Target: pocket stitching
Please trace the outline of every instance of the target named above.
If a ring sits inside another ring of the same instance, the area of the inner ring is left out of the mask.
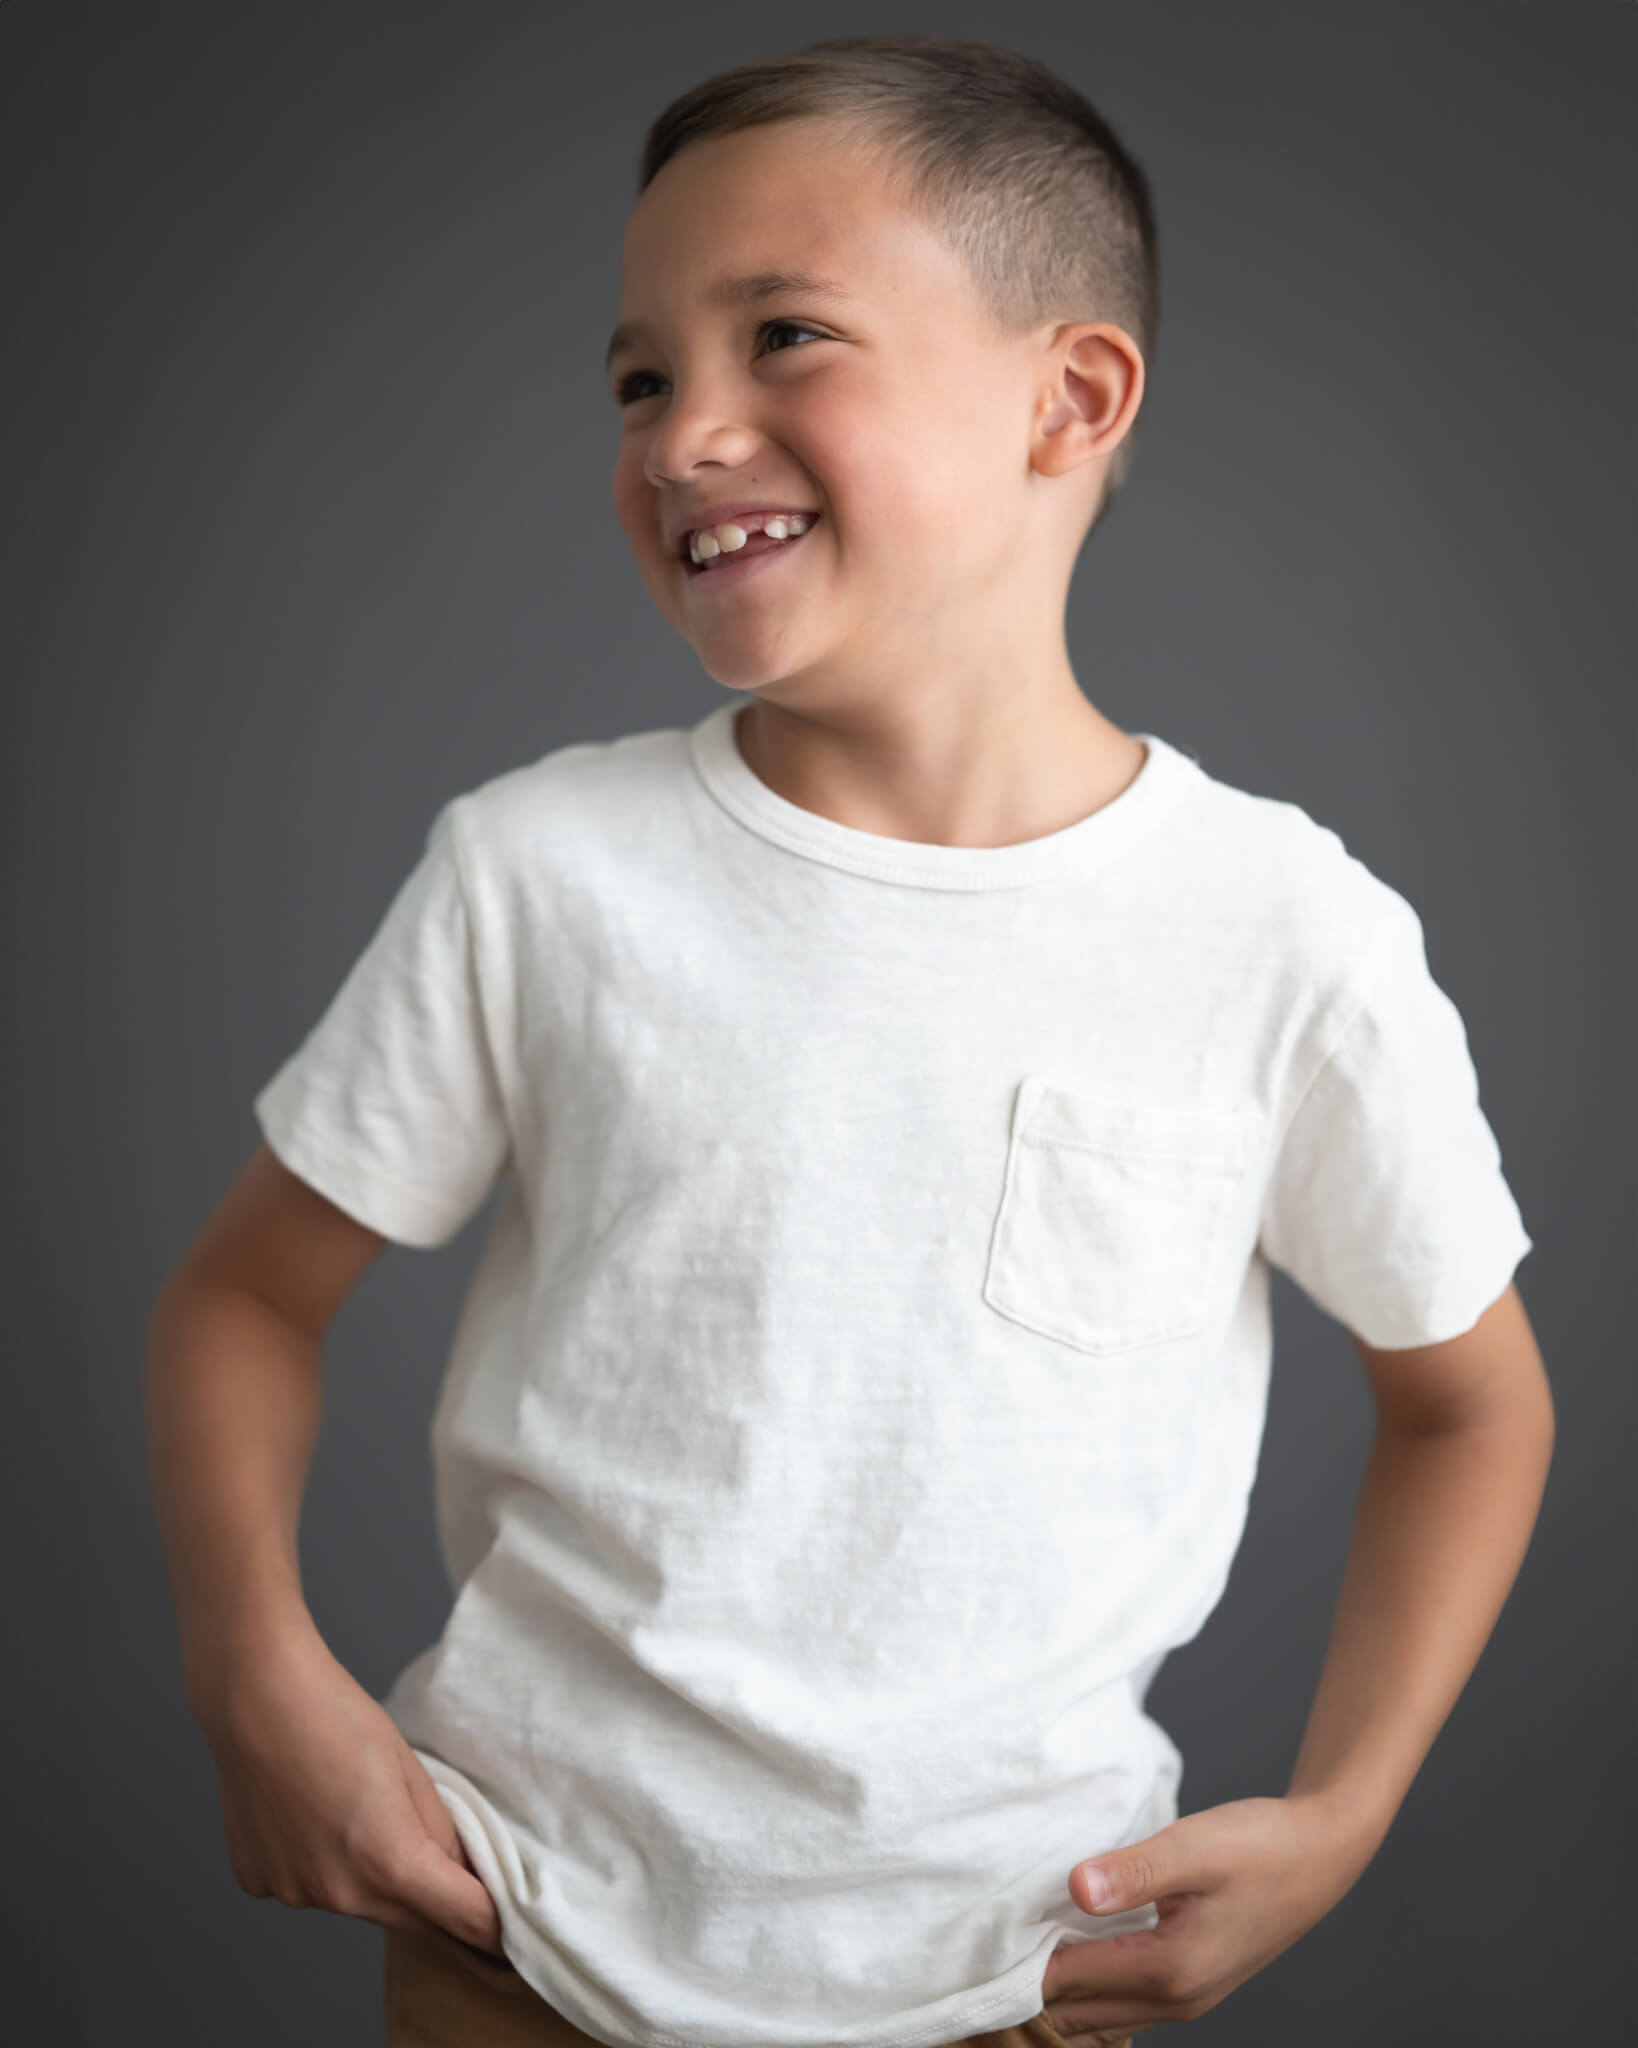
[[[1013,1322],[1094,1357],[1133,1351],[1182,1340],[1202,1328],[1209,1316],[1209,1279],[1220,1258],[1223,1234],[1251,1157],[1252,1111],[1168,1102],[1155,1098],[1127,1102],[1079,1095],[1035,1076],[1020,1084],[1004,1170],[1002,1191],[991,1233],[981,1297],[994,1310]],[[1203,1221],[1197,1298],[1162,1328],[1134,1334],[1122,1328],[1097,1339],[1041,1317],[1027,1302],[1014,1303],[1007,1296],[998,1263],[1017,1192],[1017,1167],[1026,1147],[1039,1152],[1070,1151],[1098,1156],[1161,1159],[1202,1167],[1202,1178],[1216,1187],[1211,1209]],[[1094,1120],[1101,1113],[1134,1134],[1134,1142],[1080,1137],[1041,1130],[1033,1118],[1048,1094],[1066,1099],[1073,1112]],[[1193,1151],[1142,1142],[1140,1118],[1150,1108],[1158,1121],[1192,1119],[1197,1131],[1212,1138]]]
[[[1020,1085],[1012,1137],[1030,1142],[1159,1157],[1173,1157],[1242,1171],[1249,1157],[1252,1111],[1245,1107],[1218,1106],[1151,1097],[1120,1099],[1086,1095],[1033,1076]],[[1091,1137],[1045,1129],[1039,1120],[1041,1110],[1052,1100],[1067,1104],[1070,1115],[1093,1125]],[[1148,1116],[1154,1126],[1189,1127],[1196,1142],[1182,1151],[1141,1137],[1141,1119]],[[1137,1124],[1138,1142],[1121,1142]]]
[[[1168,1159],[1236,1172],[1243,1163],[1236,1150],[1226,1152],[1220,1158],[1209,1151],[1182,1151],[1142,1144],[1130,1145],[1065,1137],[1043,1132],[1031,1126],[1025,1126],[1016,1134],[1019,1143],[1043,1149],[1084,1151],[1102,1156]]]

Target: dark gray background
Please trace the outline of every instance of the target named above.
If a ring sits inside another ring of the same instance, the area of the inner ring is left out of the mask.
[[[1613,2041],[1631,2014],[1632,1202],[1633,158],[1625,137],[1638,16],[1620,3],[1220,4],[1220,0],[899,8],[291,4],[0,7],[8,242],[13,779],[22,1172],[11,1177],[14,1623],[39,1641],[10,1662],[26,1724],[11,1753],[13,1989],[44,2039],[180,2044],[374,2043],[382,1935],[370,1923],[248,1899],[231,1878],[210,1755],[185,1709],[142,1449],[138,1369],[154,1293],[256,1141],[250,1099],[330,1000],[450,794],[563,743],[697,720],[723,693],[650,607],[608,502],[617,420],[599,373],[643,128],[669,97],[719,67],[830,34],[893,27],[975,35],[1039,55],[1088,93],[1151,172],[1162,228],[1164,316],[1133,481],[1076,577],[1069,647],[1088,696],[1125,728],[1160,731],[1225,780],[1302,804],[1422,911],[1433,972],[1461,1008],[1508,1175],[1537,1246],[1518,1276],[1554,1382],[1561,1435],[1536,1542],[1496,1634],[1371,1869],[1312,1933],[1195,2026],[1217,2045]],[[1158,1677],[1150,1705],[1185,1752],[1184,1809],[1283,1790],[1324,1648],[1372,1415],[1348,1340],[1282,1278],[1271,1419],[1247,1537],[1219,1612]],[[388,1253],[336,1323],[302,1542],[309,1600],[332,1648],[376,1694],[441,1627],[449,1599],[434,1545],[426,1435],[446,1341],[488,1214],[441,1254]]]

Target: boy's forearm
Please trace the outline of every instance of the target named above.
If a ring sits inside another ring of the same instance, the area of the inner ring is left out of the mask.
[[[320,1344],[251,1294],[202,1281],[173,1282],[155,1306],[148,1327],[143,1374],[144,1420],[156,1514],[173,1596],[187,1697],[196,1715],[209,1725],[230,1710],[234,1680],[259,1650],[288,1633],[312,1627],[301,1589],[298,1540],[301,1499],[323,1412]]]
[[[1332,1813],[1338,1829],[1370,1856],[1378,1846],[1485,1646],[1520,1568],[1535,1522],[1550,1460],[1554,1431],[1550,1399],[1542,1392],[1485,1418],[1439,1429],[1380,1428],[1367,1464],[1333,1632],[1287,1796],[1315,1799]]]

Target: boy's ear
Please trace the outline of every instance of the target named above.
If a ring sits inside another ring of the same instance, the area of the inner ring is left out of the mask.
[[[1129,429],[1141,405],[1146,372],[1141,352],[1127,331],[1105,322],[1059,327],[1048,345],[1048,373],[1038,408],[1031,450],[1031,465],[1045,476],[1063,475],[1092,459],[1110,457]]]

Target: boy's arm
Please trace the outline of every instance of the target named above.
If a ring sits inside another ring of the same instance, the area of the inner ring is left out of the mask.
[[[337,1309],[387,1242],[288,1171],[264,1143],[158,1299],[150,1317],[142,1383],[152,1487],[181,1643],[185,1693],[216,1760],[230,1860],[239,1885],[251,1895],[368,1918],[386,1927],[438,1926],[476,1947],[502,1952],[498,1912],[424,1766],[385,1710],[328,1652],[303,1598],[297,1542],[301,1500],[322,1414],[322,1338]]]
[[[1478,1660],[1521,1566],[1536,1521],[1555,1438],[1554,1409],[1543,1363],[1516,1287],[1511,1285],[1469,1331],[1447,1342],[1414,1349],[1377,1350],[1352,1337],[1369,1379],[1378,1417],[1375,1443],[1364,1477],[1331,1640],[1287,1797],[1322,1804],[1337,1828],[1374,1853]]]
[[[322,1418],[322,1341],[327,1325],[387,1240],[349,1217],[287,1170],[264,1143],[256,1152],[156,1301],[148,1325],[143,1374],[144,1418],[156,1517],[171,1585],[188,1702],[208,1731],[228,1708],[235,1675],[251,1667],[258,1648],[312,1627],[299,1582],[298,1531],[301,1501]]]
[[[1297,1940],[1347,1892],[1370,1861],[1489,1638],[1527,1549],[1542,1497],[1556,1430],[1546,1373],[1516,1286],[1511,1285],[1468,1332],[1440,1344],[1380,1351],[1353,1337],[1371,1383],[1379,1423],[1362,1485],[1332,1634],[1296,1765],[1283,1799],[1250,1798],[1186,1816],[1151,1838],[1076,1866],[1067,1889],[1081,1911],[1105,1915],[1154,1904],[1160,1916],[1155,1929],[1057,1949],[1042,1980],[1047,2013],[1062,2027],[1116,2027],[1198,2017]],[[1096,1898],[1088,1885],[1092,1872],[1107,1881]]]

